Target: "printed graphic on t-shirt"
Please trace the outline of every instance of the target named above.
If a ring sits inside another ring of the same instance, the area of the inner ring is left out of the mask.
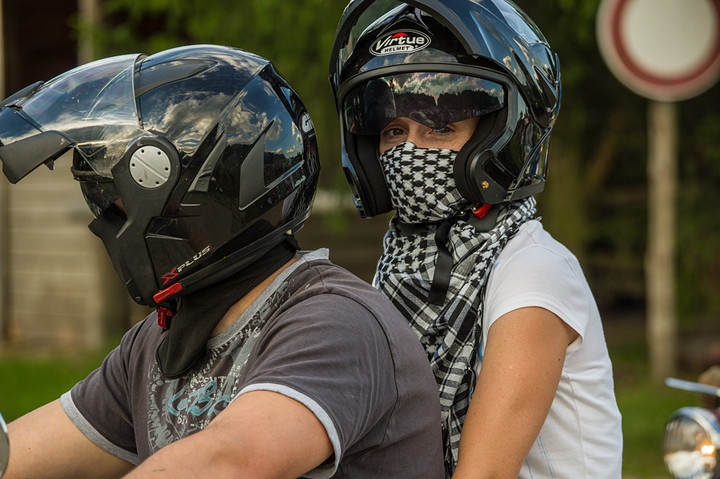
[[[270,315],[284,299],[288,284],[283,283],[257,310],[253,315],[232,337],[216,348],[207,350],[201,367],[180,378],[168,379],[163,376],[156,362],[152,363],[147,372],[148,386],[148,444],[152,453],[173,442],[205,428],[216,415],[222,411],[243,387],[239,380],[242,371],[263,327]]]

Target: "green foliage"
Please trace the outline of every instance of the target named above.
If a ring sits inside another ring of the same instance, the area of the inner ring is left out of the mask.
[[[605,309],[623,306],[627,300],[638,305],[644,302],[644,260],[646,246],[647,176],[647,101],[631,92],[612,75],[602,59],[595,39],[596,15],[600,0],[557,0],[553,2],[518,0],[518,4],[536,21],[560,57],[563,77],[563,106],[554,132],[547,192],[538,198],[546,226],[580,256],[591,284]],[[720,313],[720,299],[716,293],[720,287],[720,253],[715,236],[720,229],[720,218],[714,207],[720,199],[720,87],[717,85],[697,98],[680,103],[678,220],[677,225],[678,316],[686,328],[692,328],[695,317],[717,317]]]
[[[678,391],[652,383],[646,379],[642,379],[631,386],[616,387],[616,394],[619,407],[623,416],[623,475],[628,477],[641,478],[651,478],[668,477],[668,473],[664,464],[662,453],[662,441],[664,429],[667,420],[672,413],[681,407],[698,405],[697,396],[690,393]]]
[[[623,477],[642,478],[653,478],[668,477],[662,455],[662,442],[665,424],[672,413],[683,406],[699,406],[699,397],[695,394],[670,388],[653,382],[649,378],[644,337],[643,324],[633,313],[613,318],[605,323],[606,335],[615,376],[615,394],[622,417],[623,443]],[[695,376],[684,378],[695,382]]]
[[[682,183],[679,191],[677,240],[678,250],[678,307],[685,320],[685,327],[691,327],[701,320],[711,320],[720,316],[720,297],[716,294],[720,287],[720,257],[717,246],[717,235],[720,230],[720,217],[717,213],[717,206],[720,202],[720,114],[717,107],[720,103],[720,88],[716,87],[696,99],[683,103],[680,121],[681,129],[681,140],[679,156]]]
[[[103,357],[107,354],[108,350],[104,349],[94,354],[75,356],[59,356],[41,355],[4,357],[0,359],[0,410],[5,420],[9,422],[26,413],[58,398],[75,384],[100,365]]]

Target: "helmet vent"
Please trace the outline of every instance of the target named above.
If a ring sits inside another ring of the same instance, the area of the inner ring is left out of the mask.
[[[165,184],[169,178],[171,169],[171,164],[168,155],[161,149],[155,146],[142,146],[135,151],[131,156],[129,164],[131,176],[137,184],[143,187],[151,189],[157,188]]]

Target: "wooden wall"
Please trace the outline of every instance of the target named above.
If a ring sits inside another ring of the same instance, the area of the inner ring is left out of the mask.
[[[7,272],[9,281],[7,336],[14,347],[24,349],[39,346],[67,349],[83,349],[101,346],[101,329],[102,299],[98,260],[102,251],[98,240],[86,229],[91,216],[69,171],[69,166],[66,160],[57,163],[57,172],[41,167],[30,176],[10,188],[8,211],[8,244],[9,260]]]
[[[119,282],[112,272],[100,241],[90,234],[87,228],[91,215],[69,170],[69,158],[58,160],[56,171],[41,167],[16,185],[10,185],[4,177],[0,177],[0,286],[0,351],[23,351],[39,349],[86,350],[100,346],[110,323],[127,320],[127,301],[109,302],[109,291],[116,291]],[[87,0],[2,0],[3,75],[4,97],[38,80],[48,80],[78,64],[78,43],[70,23]]]

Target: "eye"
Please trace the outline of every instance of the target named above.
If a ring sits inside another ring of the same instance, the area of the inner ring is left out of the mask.
[[[397,138],[406,136],[407,132],[402,128],[396,125],[389,125],[386,129],[382,131],[381,135],[382,135],[383,139],[390,141]]]
[[[446,126],[439,128],[435,129],[431,129],[434,134],[438,134],[443,135],[452,133],[454,131],[452,127],[450,125],[446,125]]]

